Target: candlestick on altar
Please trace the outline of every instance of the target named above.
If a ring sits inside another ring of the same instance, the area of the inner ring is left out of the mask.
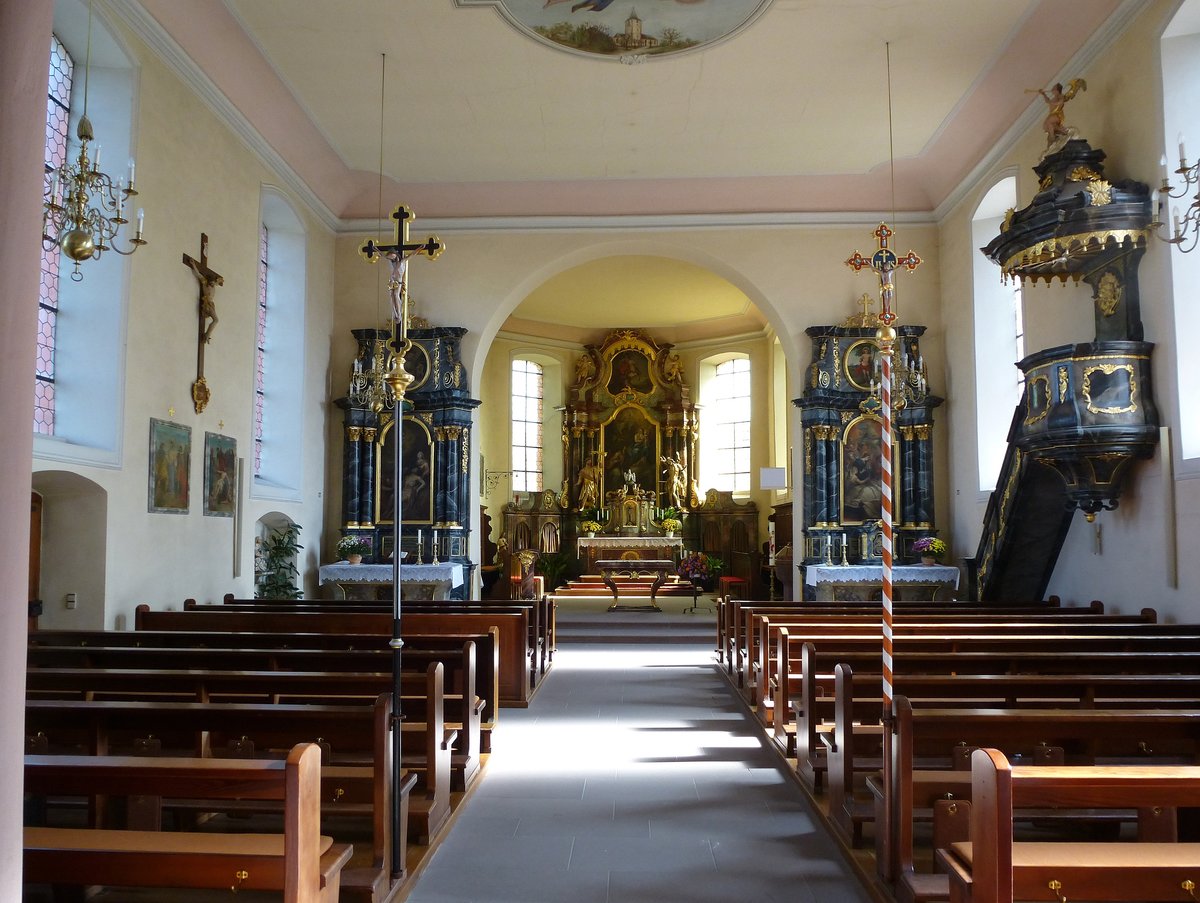
[[[438,530],[434,529],[432,533],[431,551],[432,559],[431,563],[435,565],[439,564],[439,553]]]

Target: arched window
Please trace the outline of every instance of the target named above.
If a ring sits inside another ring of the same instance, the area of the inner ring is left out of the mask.
[[[511,423],[512,449],[512,488],[514,492],[539,492],[543,487],[543,425],[544,378],[542,366],[534,361],[515,358],[512,363],[512,419]]]
[[[751,376],[749,357],[743,354],[725,354],[701,361],[700,475],[702,489],[711,488],[738,493],[750,491]]]
[[[60,278],[64,260],[54,245],[42,252],[42,276],[39,294],[39,326],[35,383],[34,454],[38,459],[116,466],[120,464],[123,415],[126,312],[130,258],[112,252],[81,264],[81,282]],[[91,26],[91,68],[88,77],[88,114],[103,149],[103,167],[114,179],[120,177],[134,145],[133,122],[136,76],[132,61],[97,10]],[[87,6],[74,0],[56,2],[48,86],[46,171],[77,152],[76,132],[83,105],[82,66],[71,67],[86,58],[89,35]]]
[[[998,267],[976,250],[972,258],[973,275],[976,419],[979,487],[984,492],[994,489],[1006,450],[1011,411],[1020,397],[1023,374],[1014,364],[1025,356],[1022,293],[1019,281],[1004,282]],[[1007,212],[1016,206],[1016,178],[1010,175],[996,183],[983,198],[972,219],[972,248],[981,248],[998,234]]]
[[[255,457],[252,495],[258,498],[300,501],[303,457],[306,270],[306,235],[301,221],[287,201],[274,190],[264,189],[261,202],[255,356],[255,385],[252,431]]]
[[[1200,141],[1200,23],[1200,0],[1185,0],[1166,29],[1161,42],[1163,77],[1165,156],[1175,190],[1180,191],[1181,179],[1173,173],[1180,153],[1176,146],[1187,140],[1192,161]],[[1170,255],[1177,350],[1176,356],[1179,442],[1182,459],[1193,459],[1185,469],[1194,473],[1200,469],[1200,401],[1194,389],[1200,382],[1200,355],[1187,353],[1182,347],[1183,337],[1194,336],[1200,327],[1200,310],[1194,302],[1194,287],[1200,279],[1200,250],[1185,254],[1172,249]],[[1178,205],[1181,214],[1191,199],[1186,197],[1178,200],[1166,199],[1165,205]],[[1164,218],[1169,231],[1175,209],[1167,207]]]

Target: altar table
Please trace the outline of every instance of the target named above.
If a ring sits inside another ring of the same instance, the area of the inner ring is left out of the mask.
[[[577,542],[577,554],[583,564],[585,573],[596,573],[596,569],[599,560],[610,560],[635,557],[646,559],[669,559],[677,560],[682,549],[682,538],[661,536],[625,536],[605,534],[593,537],[578,537]]]
[[[331,584],[338,587],[342,600],[367,599],[386,599],[392,596],[393,564],[352,564],[340,562],[321,566],[318,571],[321,585]],[[451,589],[463,584],[463,569],[461,564],[453,563],[435,564],[402,564],[400,570],[402,600],[448,600]]]
[[[612,591],[614,601],[609,607],[609,611],[632,607],[620,605],[619,588],[612,578],[616,576],[635,578],[652,576],[655,578],[650,589],[650,605],[637,607],[661,612],[656,600],[657,592],[665,582],[668,575],[674,573],[677,565],[673,559],[614,559],[596,561],[595,565],[602,577],[605,584]]]
[[[814,588],[816,601],[880,601],[882,586],[882,567],[878,565],[807,565],[806,570],[805,585]],[[892,568],[894,599],[908,601],[952,601],[959,584],[959,572],[956,567],[937,565],[899,565]]]

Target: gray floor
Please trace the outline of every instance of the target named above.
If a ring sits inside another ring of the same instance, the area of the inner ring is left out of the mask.
[[[602,642],[605,615],[560,611],[560,641],[555,666],[529,709],[502,711],[485,777],[408,896],[408,903],[555,903],[661,903],[665,901],[775,901],[791,903],[867,903],[870,899],[812,814],[800,790],[780,770],[781,759],[769,749],[712,661],[712,617],[663,613],[615,613],[609,616],[614,641]],[[645,630],[663,630],[663,643],[645,642]]]

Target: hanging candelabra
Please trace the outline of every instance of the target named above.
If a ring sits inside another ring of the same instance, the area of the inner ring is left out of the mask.
[[[135,236],[129,240],[127,249],[117,246],[117,240],[121,227],[128,224],[125,214],[126,201],[139,194],[135,188],[135,162],[130,160],[128,185],[121,179],[115,181],[100,169],[100,148],[97,144],[94,155],[89,157],[89,143],[94,141],[94,130],[87,114],[92,24],[89,4],[88,42],[85,69],[83,112],[77,126],[78,154],[73,161],[68,157],[52,174],[45,196],[43,222],[43,244],[48,249],[58,246],[74,263],[71,279],[77,282],[83,279],[79,264],[90,259],[99,259],[103,252],[113,250],[124,256],[132,255],[144,243],[144,210],[138,209]]]
[[[1200,238],[1200,158],[1190,166],[1187,162],[1182,134],[1179,139],[1180,167],[1174,171],[1184,181],[1178,193],[1173,190],[1167,172],[1166,156],[1162,157],[1162,183],[1158,193],[1157,221],[1151,225],[1159,229],[1165,224],[1166,206],[1168,199],[1180,199],[1188,196],[1195,186],[1195,193],[1185,213],[1181,216],[1179,206],[1172,207],[1172,234],[1162,240],[1180,247],[1181,252],[1187,253],[1195,249]],[[1184,246],[1190,235],[1190,245]]]
[[[388,375],[394,367],[394,355],[386,338],[376,336],[371,345],[369,361],[363,364],[368,352],[364,349],[353,361],[348,398],[353,407],[368,409],[377,414],[385,410],[390,410],[395,404],[395,394],[388,380]]]

